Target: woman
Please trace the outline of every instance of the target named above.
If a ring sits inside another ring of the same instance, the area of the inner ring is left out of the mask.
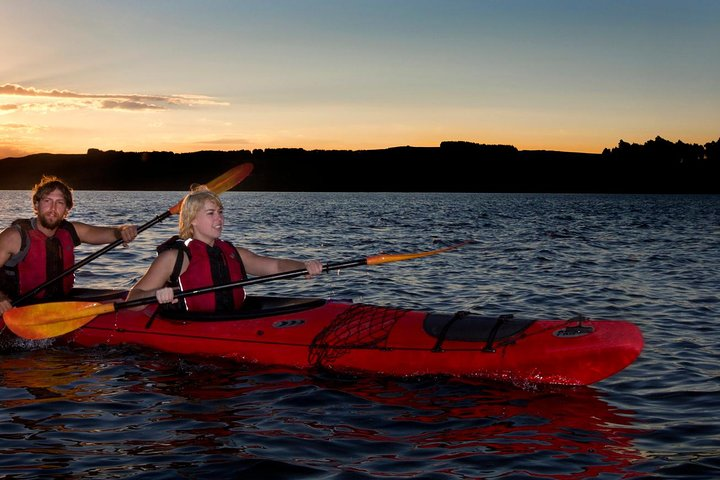
[[[160,304],[179,303],[174,297],[173,287],[178,287],[185,291],[208,286],[223,284],[245,279],[247,275],[262,276],[294,270],[307,269],[309,276],[321,274],[323,266],[319,261],[300,262],[295,260],[271,258],[255,254],[248,249],[235,247],[230,242],[220,239],[224,223],[223,205],[217,195],[205,187],[194,188],[184,199],[181,206],[179,224],[180,238],[174,237],[158,248],[158,255],[142,278],[129,292],[127,300],[155,295]],[[245,292],[241,286],[185,297],[179,302],[183,310],[209,312],[230,311],[240,308],[245,298]]]

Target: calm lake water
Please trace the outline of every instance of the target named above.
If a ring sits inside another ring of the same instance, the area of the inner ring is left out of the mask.
[[[373,304],[454,312],[460,310],[538,318],[567,318],[575,315],[632,321],[642,329],[647,346],[636,363],[612,377],[585,388],[541,388],[445,378],[396,379],[343,377],[278,370],[127,348],[70,349],[47,342],[23,343],[0,360],[0,478],[110,478],[125,479],[204,478],[321,479],[408,478],[451,479],[720,478],[720,231],[720,196],[328,193],[271,193],[233,192],[224,194],[227,222],[224,238],[266,255],[338,261],[355,259],[379,253],[421,251],[472,239],[474,243],[455,251],[419,260],[346,270],[314,279],[273,282],[249,287],[252,293],[348,298]],[[71,219],[102,224],[145,223],[180,201],[184,192],[78,192]],[[117,248],[77,272],[78,286],[128,288],[142,274],[154,256],[154,247],[176,231],[176,219],[169,219],[142,233],[128,248]],[[32,215],[28,191],[0,191],[0,225]],[[83,247],[81,257],[99,247]]]

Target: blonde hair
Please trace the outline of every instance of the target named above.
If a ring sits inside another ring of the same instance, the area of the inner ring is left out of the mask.
[[[179,235],[181,239],[185,240],[193,237],[194,233],[192,224],[191,223],[195,218],[200,210],[204,205],[207,200],[212,201],[218,208],[222,209],[223,205],[218,195],[213,192],[203,185],[192,187],[191,192],[186,195],[182,202],[179,217]]]

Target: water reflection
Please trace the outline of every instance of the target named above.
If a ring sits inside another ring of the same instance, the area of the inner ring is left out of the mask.
[[[404,442],[432,452],[432,461],[442,461],[463,459],[473,464],[481,464],[495,456],[523,457],[524,468],[530,473],[543,474],[543,478],[587,478],[609,472],[629,474],[626,469],[642,458],[632,445],[633,435],[639,431],[632,427],[633,412],[612,407],[591,388],[525,390],[490,382],[468,384],[466,380],[449,379],[440,382],[430,379],[422,382],[374,381],[362,380],[356,383],[341,385],[340,390],[379,405],[390,405],[398,409],[392,421],[403,423],[417,423],[409,434],[399,437]],[[553,475],[545,472],[549,456],[556,462],[570,461],[570,465]],[[394,437],[394,428],[385,433]],[[382,432],[372,432],[373,437]]]
[[[586,478],[614,472],[631,478],[633,464],[643,458],[633,447],[633,412],[612,407],[593,388],[524,390],[490,382],[470,383],[453,379],[431,378],[407,380],[339,377],[325,373],[310,375],[271,369],[256,370],[229,362],[186,359],[144,352],[95,349],[80,355],[54,348],[46,353],[28,352],[14,356],[0,365],[5,388],[4,406],[3,436],[6,453],[27,455],[28,444],[22,440],[34,439],[34,454],[69,456],[64,461],[50,462],[56,468],[77,469],[96,458],[99,453],[128,456],[127,463],[141,469],[138,456],[163,454],[168,468],[175,469],[180,458],[193,454],[192,465],[215,465],[219,462],[261,460],[294,474],[296,468],[327,472],[328,468],[399,477],[462,470],[472,477],[487,469],[557,478]],[[105,475],[116,471],[118,464],[99,468]],[[59,434],[74,441],[54,442]],[[257,463],[243,463],[243,468],[257,467]]]

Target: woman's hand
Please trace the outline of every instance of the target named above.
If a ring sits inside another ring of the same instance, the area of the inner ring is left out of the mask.
[[[179,301],[174,296],[174,289],[170,287],[167,287],[156,290],[155,295],[158,303],[163,304],[172,303],[176,303]]]
[[[316,260],[309,260],[311,261],[304,262],[305,268],[308,272],[308,277],[313,277],[322,273],[323,269],[323,265],[320,261]]]
[[[9,297],[7,297],[4,293],[0,292],[0,317],[5,312],[13,308]]]

